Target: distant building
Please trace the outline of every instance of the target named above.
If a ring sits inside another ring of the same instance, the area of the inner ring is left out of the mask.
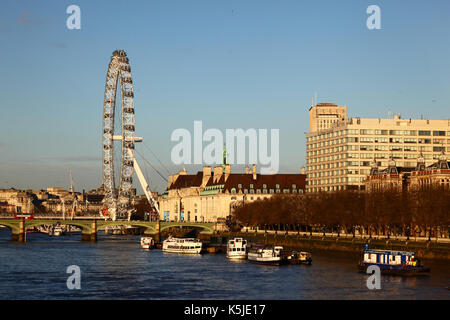
[[[417,158],[422,154],[427,167],[436,162],[442,151],[450,151],[450,120],[402,119],[400,114],[388,119],[346,118],[348,108],[330,104],[319,104],[310,108],[310,132],[306,134],[307,183],[306,192],[331,191],[350,189],[364,189],[366,178],[370,173],[373,158],[379,167],[388,167],[388,162],[391,157],[399,167],[415,167]]]
[[[425,186],[435,186],[440,185],[450,188],[450,165],[443,151],[438,161],[428,166],[425,165],[425,160],[421,154],[417,160],[417,163],[415,167],[400,167],[396,165],[395,161],[391,159],[387,168],[383,169],[378,169],[377,163],[374,161],[370,172],[365,181],[365,188],[367,192],[386,190],[404,191],[413,190],[417,190]]]
[[[193,175],[188,175],[186,171],[182,170],[178,174],[170,175],[166,192],[159,197],[160,220],[200,222],[216,222],[219,218],[224,219],[231,215],[237,205],[247,202],[268,198],[276,194],[298,194],[304,192],[306,176],[302,174],[282,174],[262,175],[257,173],[255,164],[250,171],[247,166],[245,173],[231,173],[231,167],[228,163],[217,167],[204,166],[202,170]]]

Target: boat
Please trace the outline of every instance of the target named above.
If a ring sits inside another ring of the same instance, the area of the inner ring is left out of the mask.
[[[151,237],[147,237],[143,236],[145,237],[141,237],[141,248],[144,249],[152,249],[154,246],[154,239]]]
[[[361,272],[366,272],[368,267],[373,266],[377,266],[380,268],[381,274],[394,275],[426,275],[430,273],[430,268],[423,266],[420,261],[416,256],[415,252],[369,249],[367,244],[364,251],[363,260],[358,265],[358,270]]]
[[[285,259],[281,259],[281,252],[284,248],[281,246],[252,246],[249,250],[247,256],[249,262],[253,263],[269,265],[280,265],[285,263]]]
[[[199,254],[202,249],[202,243],[199,239],[193,238],[175,238],[169,235],[169,238],[163,241],[162,251],[165,252],[175,253],[188,254]]]
[[[58,225],[54,227],[53,230],[52,235],[55,236],[61,236],[63,234],[63,230],[61,226]]]
[[[292,251],[286,258],[287,262],[290,264],[300,264],[311,265],[312,261],[312,257],[310,253],[301,251],[301,252],[296,251]]]
[[[246,246],[247,248],[247,241],[242,238],[236,238],[228,240],[227,246],[226,257],[229,259],[246,259],[247,257]]]

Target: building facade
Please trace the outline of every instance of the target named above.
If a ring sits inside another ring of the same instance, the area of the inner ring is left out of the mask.
[[[235,207],[243,203],[265,199],[277,194],[296,194],[303,193],[305,189],[306,174],[282,174],[262,175],[257,173],[255,164],[251,170],[246,168],[245,173],[231,173],[231,165],[213,167],[206,166],[194,175],[188,175],[184,169],[177,174],[169,176],[168,187],[165,193],[158,197],[160,216],[160,220],[173,221],[202,222],[215,222],[219,219],[225,219],[233,213]]]
[[[442,186],[450,188],[450,165],[444,152],[443,151],[436,162],[428,166],[425,165],[425,160],[422,154],[418,156],[416,167],[401,167],[397,166],[394,160],[390,159],[388,167],[384,169],[379,169],[376,162],[372,163],[372,168],[370,173],[365,180],[365,189],[367,192],[387,190],[402,191],[412,191],[421,189],[422,187],[431,186]]]
[[[310,108],[310,131],[306,136],[307,183],[306,192],[331,191],[350,189],[365,189],[365,178],[370,174],[373,158],[379,167],[387,167],[391,157],[399,167],[415,167],[417,158],[422,153],[426,167],[436,162],[442,152],[450,152],[450,120],[402,119],[400,115],[396,115],[392,118],[386,119],[354,118],[342,119],[342,115],[347,115],[346,107],[338,107],[329,103],[329,115],[334,115],[333,121],[322,118],[325,123],[317,123],[317,119],[311,116],[311,114],[316,114],[316,110],[326,110],[325,103]],[[316,121],[315,125],[311,121]],[[321,111],[319,115],[325,112]],[[345,112],[340,109],[344,108]]]

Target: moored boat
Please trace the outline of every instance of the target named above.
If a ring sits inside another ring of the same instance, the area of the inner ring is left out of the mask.
[[[286,261],[281,259],[281,252],[284,248],[281,246],[273,246],[275,247],[267,246],[259,247],[261,246],[256,246],[249,249],[247,256],[249,262],[253,263],[269,265],[279,265],[284,263]]]
[[[431,269],[423,266],[420,261],[416,256],[415,252],[369,249],[367,245],[364,251],[363,260],[358,265],[359,272],[366,272],[368,267],[373,266],[378,266],[382,274],[395,275],[428,275]]]
[[[229,259],[246,259],[247,255],[246,246],[247,248],[247,242],[245,239],[241,238],[236,238],[228,240],[227,246],[226,257]]]
[[[145,237],[141,237],[141,248],[144,249],[152,249],[154,246],[154,241],[152,237],[147,237],[143,236]]]
[[[188,254],[199,254],[202,249],[202,243],[199,239],[191,238],[174,238],[170,236],[169,238],[163,241],[162,251],[165,252],[175,253]]]
[[[300,264],[311,265],[312,261],[312,257],[310,253],[301,251],[301,252],[296,251],[292,251],[292,253],[286,257],[286,261],[287,260],[289,264]]]
[[[63,234],[63,230],[61,226],[58,225],[54,227],[53,230],[52,235],[55,236],[61,236]]]

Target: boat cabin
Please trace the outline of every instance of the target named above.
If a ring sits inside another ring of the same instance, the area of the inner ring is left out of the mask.
[[[414,252],[401,251],[385,250],[369,250],[364,250],[364,258],[363,262],[368,263],[378,264],[393,265],[408,265],[413,266],[417,265],[418,261],[415,256]]]

